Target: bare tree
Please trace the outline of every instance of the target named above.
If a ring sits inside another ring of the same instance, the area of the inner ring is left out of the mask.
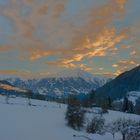
[[[117,121],[113,122],[113,123],[116,128],[116,132],[120,132],[122,135],[122,140],[126,140],[126,138],[129,132],[130,132],[130,128],[135,124],[135,122],[131,120],[123,118],[118,119]]]
[[[31,106],[31,101],[32,95],[32,91],[29,90],[26,96],[27,96],[28,101],[27,101],[29,106]]]
[[[129,131],[127,135],[127,140],[140,140],[140,122],[135,121],[131,126],[129,129]]]
[[[10,96],[7,92],[5,99],[6,104],[9,104],[9,100]]]
[[[109,123],[104,126],[104,131],[109,133],[112,134],[114,140],[115,136],[115,133],[118,131],[116,126],[115,123],[116,122],[111,122],[113,123]]]

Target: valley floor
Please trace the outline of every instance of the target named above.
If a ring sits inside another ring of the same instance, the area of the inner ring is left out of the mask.
[[[14,98],[10,99],[9,104],[5,104],[5,97],[1,96],[0,97],[0,140],[86,140],[83,138],[74,138],[73,136],[74,134],[78,135],[82,135],[90,137],[93,140],[113,140],[112,135],[110,134],[106,134],[103,136],[97,135],[90,135],[85,132],[79,132],[67,127],[65,120],[65,118],[66,106],[64,105],[60,105],[56,103],[33,100],[32,101],[33,106],[28,106],[27,103],[27,99],[21,98]],[[111,121],[120,117],[123,117],[135,119],[140,119],[140,116],[136,115],[121,113],[122,112],[109,111],[109,114],[105,114],[104,116],[107,121]],[[121,136],[117,134],[115,140],[120,140]]]

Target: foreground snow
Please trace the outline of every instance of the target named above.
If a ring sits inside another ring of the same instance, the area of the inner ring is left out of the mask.
[[[91,137],[94,140],[113,140],[111,134],[107,134],[103,136],[97,135],[89,135],[84,132],[79,132],[72,129],[66,126],[65,117],[66,106],[64,105],[60,105],[56,103],[46,102],[42,101],[32,100],[32,102],[34,106],[30,106],[26,105],[26,99],[22,98],[20,98],[10,99],[10,104],[5,104],[5,98],[1,96],[0,97],[0,133],[1,131],[0,138],[2,140],[86,140],[83,138],[74,138],[73,136],[74,134],[79,135],[83,135]],[[131,115],[118,112],[110,111],[109,114],[104,115],[104,116],[107,121],[112,121],[113,118],[116,119],[120,117],[124,117],[136,119],[139,119],[140,117],[136,115]],[[120,135],[116,135],[116,140],[120,140]]]

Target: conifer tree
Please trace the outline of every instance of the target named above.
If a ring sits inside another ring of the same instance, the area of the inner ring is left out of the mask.
[[[66,118],[68,126],[72,127],[74,129],[81,130],[79,129],[83,127],[84,119],[84,111],[83,111],[79,102],[75,96],[70,96],[68,99],[68,105],[66,114]]]
[[[125,97],[123,101],[122,111],[125,112],[129,110],[129,102],[127,97]]]

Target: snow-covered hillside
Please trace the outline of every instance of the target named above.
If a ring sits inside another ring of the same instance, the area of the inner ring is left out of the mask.
[[[75,70],[70,70],[61,72],[53,75],[51,75],[45,78],[39,79],[28,79],[14,78],[10,78],[6,79],[7,81],[16,86],[22,88],[33,90],[34,93],[39,93],[44,95],[48,95],[53,96],[51,95],[63,96],[67,96],[70,94],[74,94],[76,95],[81,94],[85,94],[89,93],[92,89],[94,89],[98,88],[102,86],[106,83],[112,79],[102,76],[95,76],[89,73],[79,69],[73,69]]]
[[[0,137],[1,140],[86,140],[83,138],[74,138],[73,136],[74,134],[78,135],[82,135],[90,137],[93,140],[113,140],[112,136],[108,133],[102,136],[97,134],[87,134],[87,133],[83,131],[83,132],[76,131],[68,127],[67,126],[65,120],[66,105],[60,105],[56,103],[50,102],[41,101],[33,100],[32,101],[33,106],[28,106],[26,102],[28,100],[24,98],[14,98],[9,100],[10,104],[5,104],[5,98],[4,96],[0,96],[0,131],[1,132]],[[140,119],[138,115],[127,114],[119,112],[111,111],[109,111],[109,114],[105,114],[104,117],[107,121],[108,122],[115,120],[120,117],[124,117],[134,119]],[[120,136],[121,135],[117,134],[115,140],[120,140]]]
[[[137,99],[139,99],[140,97],[140,91],[132,91],[128,93],[128,99],[133,102],[134,106],[136,103]]]

